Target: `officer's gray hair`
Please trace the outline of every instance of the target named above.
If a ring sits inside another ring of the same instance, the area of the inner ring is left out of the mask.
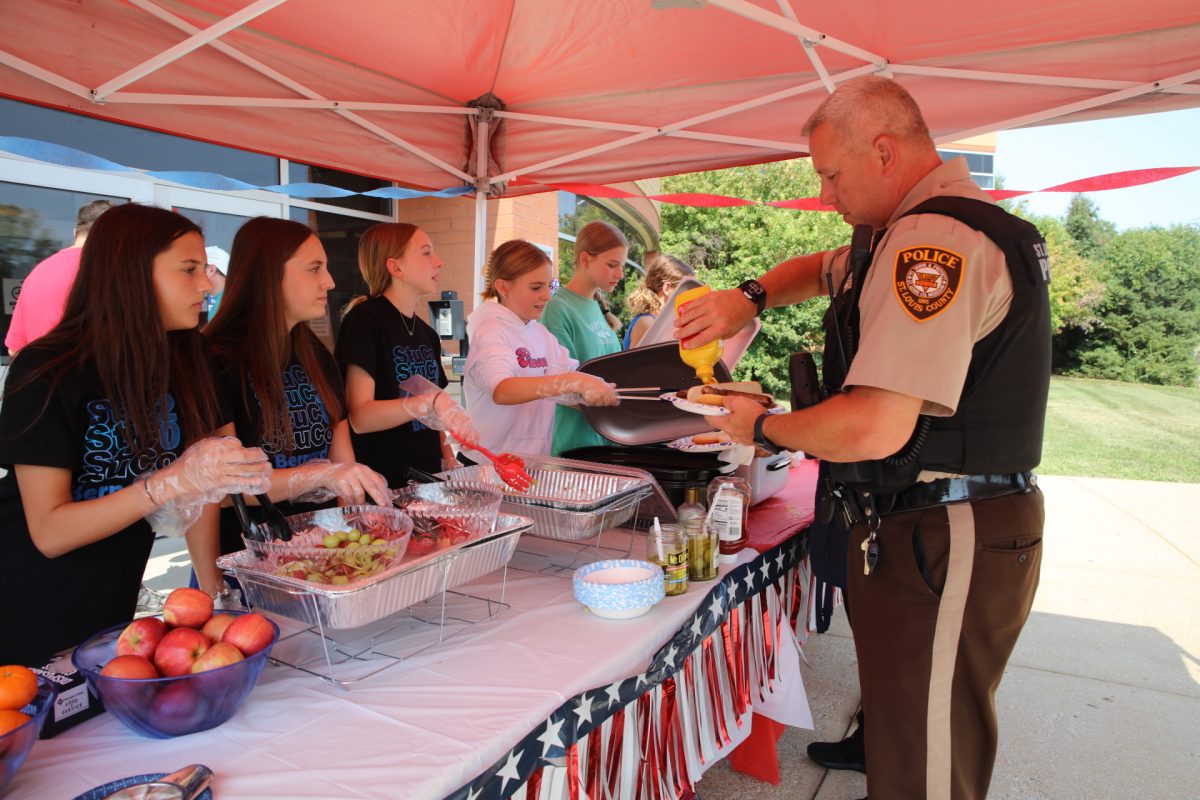
[[[867,147],[878,135],[887,134],[902,140],[919,140],[930,141],[930,134],[920,109],[910,94],[894,80],[874,75],[855,78],[843,83],[819,105],[804,124],[802,134],[808,138],[819,125],[828,123],[833,126],[842,140],[856,150]]]

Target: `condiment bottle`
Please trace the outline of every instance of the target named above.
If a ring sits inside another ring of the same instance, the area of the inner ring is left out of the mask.
[[[648,540],[648,559],[663,569],[665,594],[671,596],[686,593],[688,586],[688,546],[679,526],[675,524],[658,524],[656,519],[656,525],[650,530]]]
[[[677,512],[680,527],[686,539],[688,547],[688,567],[689,579],[695,581],[716,579],[717,574],[718,540],[714,530],[706,524],[706,513],[704,507],[699,501],[701,487],[691,486],[685,489],[685,502],[678,507]]]
[[[751,492],[749,484],[745,479],[734,476],[721,476],[712,480],[708,487],[709,508],[708,517],[709,525],[716,529],[719,540],[719,549],[722,563],[732,563],[736,558],[736,554],[748,544],[748,514],[751,498]]]
[[[681,339],[679,350],[681,360],[696,371],[697,377],[705,384],[717,383],[714,371],[715,364],[720,360],[723,350],[723,342],[718,339],[695,349],[686,349]],[[677,317],[680,306],[711,292],[709,286],[698,286],[682,293],[675,297],[674,304]]]

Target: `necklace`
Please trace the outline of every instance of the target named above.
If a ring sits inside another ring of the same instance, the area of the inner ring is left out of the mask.
[[[415,311],[412,318],[412,325],[408,325],[408,317],[401,312],[400,313],[402,323],[409,337],[415,336],[415,332],[417,325],[417,319]]]

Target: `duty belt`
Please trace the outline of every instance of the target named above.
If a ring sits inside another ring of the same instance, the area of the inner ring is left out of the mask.
[[[917,483],[893,495],[877,495],[840,484],[832,484],[825,499],[826,508],[822,510],[822,517],[827,520],[837,517],[840,526],[847,529],[854,524],[896,513],[920,510],[963,501],[981,501],[1012,494],[1036,490],[1038,477],[1032,472],[955,476]]]

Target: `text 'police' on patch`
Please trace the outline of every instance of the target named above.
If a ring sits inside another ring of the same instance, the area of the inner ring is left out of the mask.
[[[893,285],[896,296],[901,305],[914,320],[922,322],[932,318],[946,309],[956,298],[960,288],[964,265],[964,258],[956,252],[932,246],[915,246],[899,250],[896,254]]]

